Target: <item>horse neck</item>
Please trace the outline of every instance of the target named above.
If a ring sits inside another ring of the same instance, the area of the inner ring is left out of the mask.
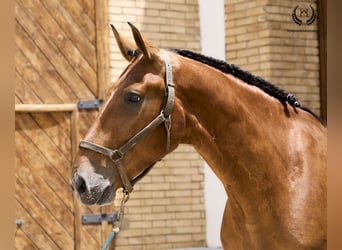
[[[229,75],[224,74],[203,64],[186,59],[180,59],[180,66],[175,73],[176,95],[183,111],[186,118],[186,132],[182,142],[192,144],[206,161],[224,185],[229,198],[228,209],[229,213],[225,213],[226,218],[238,218],[239,223],[245,223],[252,232],[263,232],[263,230],[276,231],[283,225],[291,224],[290,232],[296,237],[300,237],[300,231],[296,231],[296,226],[304,232],[315,232],[326,223],[322,215],[326,213],[326,175],[325,171],[326,143],[326,129],[312,116],[306,112],[299,109],[296,111],[287,104],[283,105],[277,100],[256,87],[252,87]],[[312,217],[317,219],[315,226],[308,222]],[[227,220],[221,225],[226,229],[231,221]],[[315,210],[319,203],[321,208]]]
[[[178,76],[182,78],[177,85],[176,94],[180,99],[186,113],[187,135],[183,142],[192,144],[207,162],[227,189],[229,185],[235,185],[238,190],[246,190],[245,183],[254,181],[247,176],[257,176],[256,172],[264,172],[275,159],[279,160],[284,149],[278,147],[276,140],[277,136],[271,133],[265,133],[268,129],[270,118],[277,119],[277,113],[284,116],[283,107],[276,99],[272,98],[256,87],[250,86],[230,75],[224,74],[206,65],[186,59],[183,59]],[[273,147],[274,156],[260,157],[268,147]],[[257,165],[265,167],[264,171],[250,167]],[[272,124],[273,128],[278,131],[274,126],[286,126],[282,124]]]

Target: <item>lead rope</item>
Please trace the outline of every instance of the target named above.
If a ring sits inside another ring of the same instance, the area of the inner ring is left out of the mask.
[[[124,216],[124,208],[125,204],[129,199],[129,191],[128,193],[125,189],[123,192],[124,193],[123,197],[121,201],[120,209],[115,221],[114,222],[113,228],[104,245],[102,248],[102,250],[107,250],[110,244],[115,237],[118,232],[120,231],[120,227],[122,223]]]

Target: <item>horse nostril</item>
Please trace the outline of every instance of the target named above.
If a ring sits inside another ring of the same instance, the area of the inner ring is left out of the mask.
[[[87,191],[87,188],[85,180],[80,176],[76,176],[75,178],[74,176],[74,184],[76,189],[79,193],[80,194],[81,194]]]

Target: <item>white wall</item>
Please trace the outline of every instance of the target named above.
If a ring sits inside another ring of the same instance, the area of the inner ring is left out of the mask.
[[[201,45],[202,53],[225,61],[225,31],[224,0],[199,0],[200,22],[201,41]]]
[[[225,31],[224,8],[224,0],[199,0],[200,14],[201,47],[202,51],[202,54],[217,58],[225,61]],[[221,224],[223,213],[227,199],[227,196],[223,187],[223,186],[216,176],[205,162],[204,170],[205,176],[205,197],[206,213],[207,235],[207,239],[208,247],[215,248],[221,246],[220,233]]]

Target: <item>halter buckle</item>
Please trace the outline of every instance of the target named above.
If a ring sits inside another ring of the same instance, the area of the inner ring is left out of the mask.
[[[109,158],[114,162],[118,162],[122,160],[123,156],[123,155],[120,151],[116,149],[116,150],[111,151],[109,154]]]

